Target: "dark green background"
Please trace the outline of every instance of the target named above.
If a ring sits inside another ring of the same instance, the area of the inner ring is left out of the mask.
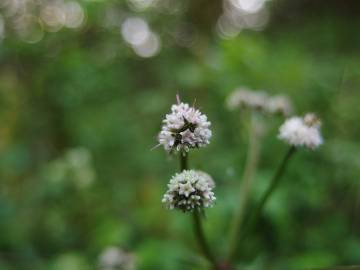
[[[216,181],[217,205],[207,212],[206,231],[212,246],[220,255],[226,251],[226,235],[232,212],[238,200],[236,192],[243,172],[247,146],[247,136],[239,114],[227,111],[224,100],[236,87],[244,85],[254,89],[263,89],[272,94],[284,93],[291,98],[299,115],[311,110],[321,116],[324,145],[315,152],[302,150],[294,157],[280,186],[267,206],[254,235],[241,244],[243,251],[238,261],[249,269],[301,269],[339,265],[360,264],[360,116],[360,6],[358,1],[329,1],[275,0],[267,3],[270,13],[269,22],[263,31],[244,30],[233,39],[221,39],[214,30],[221,8],[221,1],[183,0],[176,14],[155,8],[142,12],[131,11],[125,1],[108,1],[79,1],[87,15],[86,24],[80,29],[46,33],[41,41],[31,45],[23,41],[10,30],[0,44],[0,269],[30,269],[81,270],[97,268],[97,258],[104,248],[113,244],[136,255],[138,269],[203,269],[186,263],[199,257],[191,230],[191,216],[166,209],[160,202],[168,181],[178,169],[178,159],[168,157],[161,148],[152,151],[163,118],[179,93],[184,101],[191,103],[196,97],[196,104],[212,123],[213,138],[209,147],[191,152],[190,166],[209,172]],[[107,9],[118,10],[122,16],[134,15],[145,18],[162,40],[161,52],[151,59],[139,58],[123,41],[118,27],[103,27],[102,20]],[[267,134],[262,144],[260,167],[256,176],[250,207],[254,206],[288,147],[276,138],[282,119],[266,117]],[[172,35],[178,25],[189,22],[198,37],[192,47],[183,47],[176,44]],[[92,157],[75,172],[65,166],[69,151],[80,147]],[[78,181],[93,173],[95,177],[91,184],[83,185]]]

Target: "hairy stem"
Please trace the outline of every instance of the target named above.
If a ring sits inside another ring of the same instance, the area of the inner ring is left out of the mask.
[[[232,223],[230,228],[229,241],[229,250],[228,259],[230,260],[235,255],[239,241],[237,236],[238,236],[241,230],[243,223],[245,212],[251,191],[253,181],[253,177],[255,173],[258,162],[260,149],[260,134],[258,130],[257,124],[257,120],[255,115],[251,115],[250,119],[249,134],[249,140],[246,163],[243,176],[242,181],[240,186],[239,199]]]

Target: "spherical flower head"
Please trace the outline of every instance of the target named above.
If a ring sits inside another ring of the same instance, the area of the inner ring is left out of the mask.
[[[320,120],[313,114],[308,114],[303,117],[292,117],[286,120],[279,130],[279,138],[283,140],[289,144],[296,147],[300,146],[304,146],[310,149],[314,149],[321,145],[324,142],[320,133]]]
[[[171,106],[171,113],[167,114],[163,122],[162,129],[158,137],[159,144],[164,146],[164,149],[169,152],[176,151],[184,153],[189,151],[190,149],[195,148],[203,147],[209,144],[212,133],[210,129],[211,123],[207,120],[207,116],[203,114],[198,110],[186,103],[180,102]]]
[[[168,185],[168,190],[164,195],[162,201],[170,209],[179,209],[185,212],[207,208],[212,207],[214,202],[216,199],[212,190],[214,186],[213,180],[209,175],[205,173],[200,171],[190,170],[184,170],[183,172],[179,173],[172,177]]]

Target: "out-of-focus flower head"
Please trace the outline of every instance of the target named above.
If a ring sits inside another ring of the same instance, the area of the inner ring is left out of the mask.
[[[266,106],[266,102],[268,97],[266,93],[262,91],[252,91],[246,88],[240,88],[231,93],[227,100],[227,105],[229,109],[233,110],[239,108],[249,108],[257,110],[263,110]]]
[[[290,100],[287,96],[281,95],[277,95],[275,96],[269,97],[267,103],[267,108],[266,106],[267,111],[271,114],[279,114],[284,116],[287,117],[291,114],[292,110],[292,105]]]
[[[171,106],[171,113],[167,114],[163,122],[162,129],[158,137],[159,145],[163,145],[165,150],[169,152],[176,151],[184,153],[189,151],[190,149],[195,148],[203,147],[210,143],[210,139],[212,135],[210,128],[211,123],[207,120],[207,116],[203,114],[198,110],[193,107],[195,106],[190,107],[189,104],[181,102],[178,97],[178,103]]]
[[[167,192],[163,196],[162,202],[166,204],[169,209],[173,209],[177,208],[185,212],[188,211],[199,210],[205,208],[212,207],[214,202],[216,199],[212,190],[214,186],[214,183],[211,177],[207,174],[203,172],[192,170],[184,170],[183,172],[179,173],[172,177],[168,186]]]
[[[321,123],[319,119],[316,115],[312,113],[308,113],[303,117],[292,117],[286,120],[279,130],[279,138],[284,141],[293,146],[304,146],[310,149],[314,149],[321,145],[323,141],[320,130]]]
[[[288,97],[281,95],[273,96],[269,96],[266,92],[262,91],[255,91],[242,87],[232,92],[227,99],[227,106],[230,110],[241,109],[249,109],[262,112],[268,114],[279,114],[285,116],[289,116],[292,111],[292,107],[291,102]]]
[[[135,270],[136,268],[136,260],[134,255],[130,253],[126,252],[119,248],[114,246],[110,246],[105,249],[100,255],[98,265],[99,263],[99,270],[131,270]]]

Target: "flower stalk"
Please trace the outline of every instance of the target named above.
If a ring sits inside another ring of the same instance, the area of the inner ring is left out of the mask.
[[[281,163],[273,177],[268,188],[265,192],[260,201],[249,220],[248,225],[244,228],[243,233],[238,236],[238,240],[243,240],[253,230],[254,230],[265,206],[270,197],[278,185],[285,171],[290,159],[296,151],[296,147],[294,146],[290,146]]]
[[[249,213],[249,218],[245,221],[247,207],[259,158],[261,138],[262,134],[257,116],[258,112],[275,114],[279,113],[285,116],[289,113],[290,104],[286,98],[281,96],[275,96],[270,99],[261,92],[254,94],[244,91],[238,91],[229,99],[229,107],[247,107],[252,110],[249,120],[249,138],[248,151],[244,173],[240,188],[239,200],[230,231],[228,255],[224,261],[215,257],[206,239],[202,223],[205,209],[213,206],[216,197],[213,191],[216,185],[211,176],[205,172],[188,169],[188,153],[193,150],[207,146],[210,142],[212,134],[207,116],[194,107],[180,101],[177,95],[177,104],[171,105],[171,112],[165,116],[161,130],[158,137],[159,144],[170,154],[178,153],[179,157],[179,166],[180,172],[173,175],[167,186],[167,190],[163,196],[162,201],[169,210],[175,209],[192,214],[194,234],[200,250],[211,266],[212,270],[234,270],[233,262],[239,245],[255,229],[266,204],[278,185],[292,156],[298,147],[303,147],[314,150],[324,142],[320,132],[321,123],[315,114],[309,113],[302,117],[292,117],[286,120],[279,130],[278,138],[286,142],[290,147],[280,164],[255,209]]]
[[[249,141],[247,154],[247,158],[244,172],[241,183],[240,188],[238,207],[235,211],[234,217],[230,228],[229,241],[229,253],[228,257],[231,258],[233,257],[236,251],[238,244],[237,237],[241,230],[242,226],[244,222],[244,217],[251,191],[253,182],[253,178],[255,173],[258,162],[260,149],[260,133],[258,129],[256,115],[252,114],[250,115],[249,136]]]
[[[180,172],[184,171],[182,170],[187,170],[188,168],[188,155],[187,153],[183,154],[181,153],[179,154],[180,158]]]
[[[215,258],[212,253],[206,240],[202,224],[202,217],[200,212],[198,209],[194,209],[193,214],[193,219],[194,231],[196,239],[201,250],[203,254],[207,259],[214,267],[214,269],[217,269],[217,263]],[[181,154],[180,152],[180,168],[181,172],[188,169],[188,155],[187,153]]]
[[[207,259],[214,267],[214,269],[218,269],[216,260],[211,251],[207,243],[204,233],[202,225],[202,218],[201,214],[198,210],[194,210],[193,215],[193,222],[195,235],[197,239],[197,241],[200,247],[202,252]]]
[[[264,194],[261,200],[254,213],[254,217],[251,225],[252,225],[253,228],[256,224],[262,211],[263,210],[266,203],[279,183],[284,173],[289,161],[295,152],[297,147],[291,146],[284,157],[282,161],[275,174],[270,183],[270,185]]]

